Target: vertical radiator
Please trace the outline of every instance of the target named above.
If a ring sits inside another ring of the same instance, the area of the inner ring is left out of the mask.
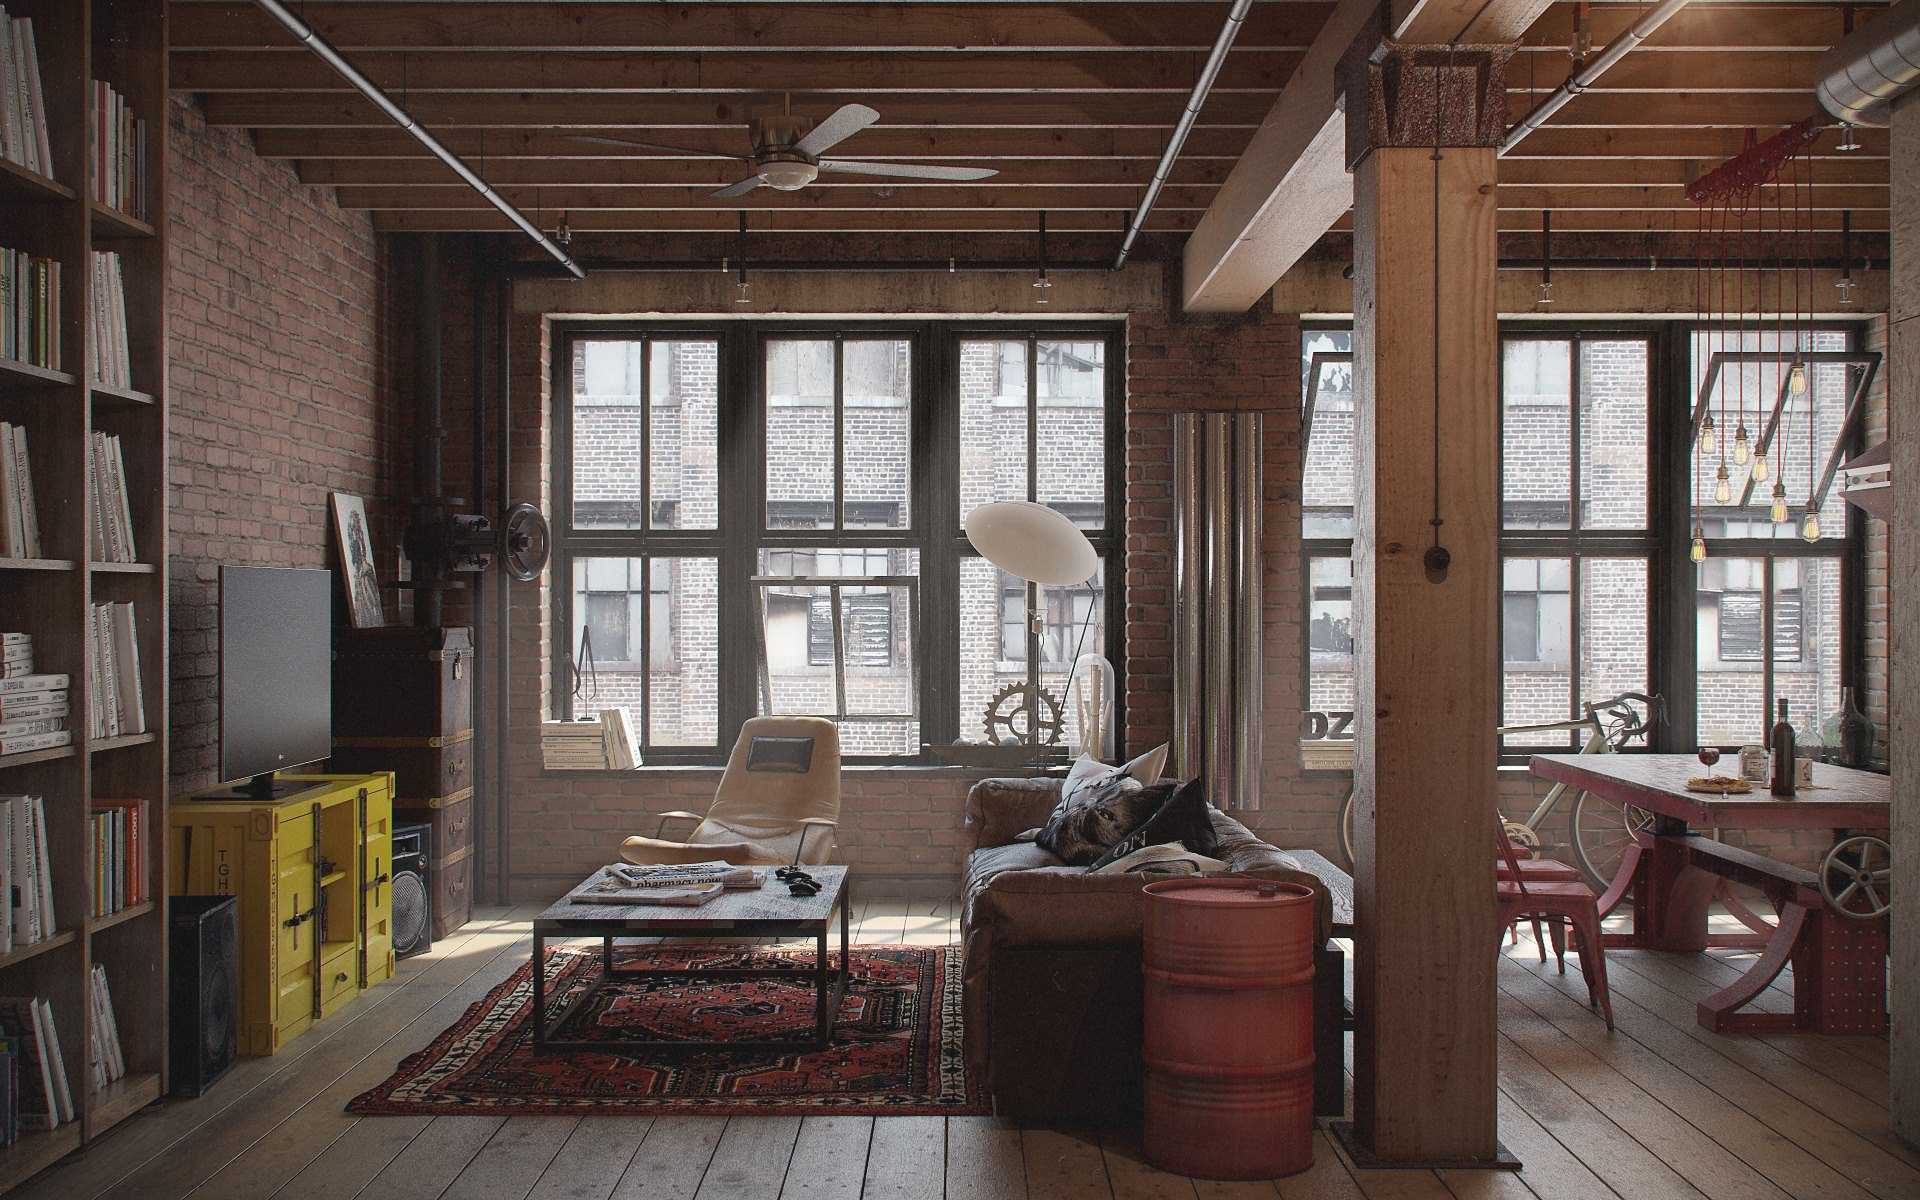
[[[1203,775],[1211,801],[1224,810],[1260,808],[1264,685],[1262,635],[1263,415],[1256,413],[1187,413],[1174,417],[1174,509],[1175,559],[1172,764],[1182,777]]]

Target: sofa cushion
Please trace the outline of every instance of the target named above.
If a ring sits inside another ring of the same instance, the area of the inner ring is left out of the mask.
[[[1210,857],[1217,851],[1219,840],[1211,820],[1211,808],[1201,779],[1195,778],[1182,785],[1144,822],[1121,840],[1111,845],[1088,869],[1096,871],[1147,846],[1178,843],[1197,854]]]
[[[1041,828],[1037,843],[1070,865],[1090,866],[1110,847],[1141,827],[1172,795],[1178,785],[1168,781],[1146,786],[1117,770],[1101,778],[1088,781],[1074,791],[1065,793]]]

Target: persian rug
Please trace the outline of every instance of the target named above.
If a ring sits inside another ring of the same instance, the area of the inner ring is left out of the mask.
[[[347,1112],[372,1115],[636,1115],[672,1113],[830,1115],[985,1115],[991,1104],[963,1068],[960,947],[855,946],[853,975],[835,1022],[833,1043],[819,1050],[735,1051],[703,1046],[622,1054],[585,1050],[531,1051],[531,966],[522,966],[424,1049],[406,1058],[386,1081],[349,1102]],[[770,967],[793,971],[792,977],[655,978],[615,982],[567,1017],[557,1037],[600,1041],[706,1039],[767,1040],[809,1037],[816,1012],[811,952],[742,947],[657,945],[616,950],[619,968]],[[546,999],[553,1014],[600,976],[599,946],[549,949]]]

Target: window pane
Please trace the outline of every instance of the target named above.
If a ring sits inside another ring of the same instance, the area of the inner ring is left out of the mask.
[[[1774,696],[1789,701],[1789,719],[1796,731],[1796,744],[1804,754],[1838,751],[1838,715],[1840,711],[1841,609],[1841,564],[1836,558],[1776,560],[1774,578]]]
[[[652,527],[659,529],[712,529],[717,527],[717,469],[718,343],[710,341],[654,341],[649,348],[649,451],[651,474]]]
[[[1648,642],[1648,565],[1644,559],[1616,558],[1590,558],[1580,561],[1580,649],[1581,703],[1596,702],[1627,691],[1648,692],[1650,677]]]
[[[637,340],[579,340],[574,342],[572,435],[573,521],[575,528],[640,528],[647,491],[642,459],[642,379],[643,343]]]
[[[1307,708],[1302,730],[1304,764],[1319,769],[1349,769],[1354,731],[1351,724],[1354,701],[1354,631],[1352,617],[1352,560],[1348,557],[1315,557],[1309,561],[1308,630],[1309,666]]]
[[[1315,354],[1351,353],[1351,333],[1343,331],[1312,331],[1302,336],[1303,419],[1310,422],[1305,432],[1306,444],[1302,488],[1303,536],[1310,538],[1352,538],[1355,418],[1351,362],[1315,362]],[[1310,390],[1312,405],[1310,411],[1305,408]]]
[[[580,662],[580,635],[590,637],[594,664],[572,706],[578,715],[615,707],[626,710],[632,729],[642,730],[642,691],[648,692],[650,725],[644,735],[652,746],[713,746],[717,736],[717,561],[711,558],[602,558],[574,560],[574,606],[577,633],[568,653]],[[651,628],[647,654],[641,655],[643,613]]]
[[[909,522],[911,343],[905,340],[848,341],[843,344],[844,470],[844,528],[906,528]]]
[[[1507,529],[1568,528],[1571,508],[1570,463],[1571,343],[1561,340],[1518,338],[1503,342],[1502,519]]]
[[[761,587],[760,597],[767,662],[758,704],[764,713],[836,717],[840,726],[843,752],[850,755],[910,754],[919,751],[919,723],[914,711],[914,652],[909,591],[903,586],[841,587],[840,661],[845,664],[846,715],[840,715],[835,675],[836,649],[831,588],[821,583]],[[909,548],[762,548],[759,567],[762,575],[822,578],[918,575],[918,552]]]
[[[1012,341],[963,341],[960,347],[960,377],[959,516],[963,519],[973,508],[990,501],[1028,499],[1028,386],[1027,343]]]
[[[1582,341],[1581,346],[1581,427],[1580,434],[1582,527],[1590,529],[1642,529],[1647,525],[1649,343],[1643,340]]]
[[[1573,709],[1571,646],[1572,628],[1569,587],[1570,560],[1562,558],[1528,559],[1507,559],[1503,568],[1502,639],[1504,661],[1503,724],[1512,725],[1568,721]],[[1566,731],[1518,734],[1506,735],[1503,748],[1573,746],[1574,734]]]
[[[767,523],[770,528],[833,528],[834,467],[833,342],[821,340],[783,340],[765,342],[766,418],[765,422]]]
[[[1037,342],[1037,499],[1069,515],[1084,528],[1101,528],[1104,524],[1105,452],[1105,343],[1042,341]]]
[[[1737,745],[1761,742],[1763,732],[1764,682],[1765,561],[1757,558],[1710,557],[1696,567],[1697,646],[1699,667],[1697,706],[1698,740],[1706,745]]]

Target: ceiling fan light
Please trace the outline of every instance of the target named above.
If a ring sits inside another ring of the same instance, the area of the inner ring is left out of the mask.
[[[805,161],[787,160],[774,160],[760,164],[760,176],[767,186],[783,191],[794,191],[803,188],[817,177],[818,171],[814,165]]]

